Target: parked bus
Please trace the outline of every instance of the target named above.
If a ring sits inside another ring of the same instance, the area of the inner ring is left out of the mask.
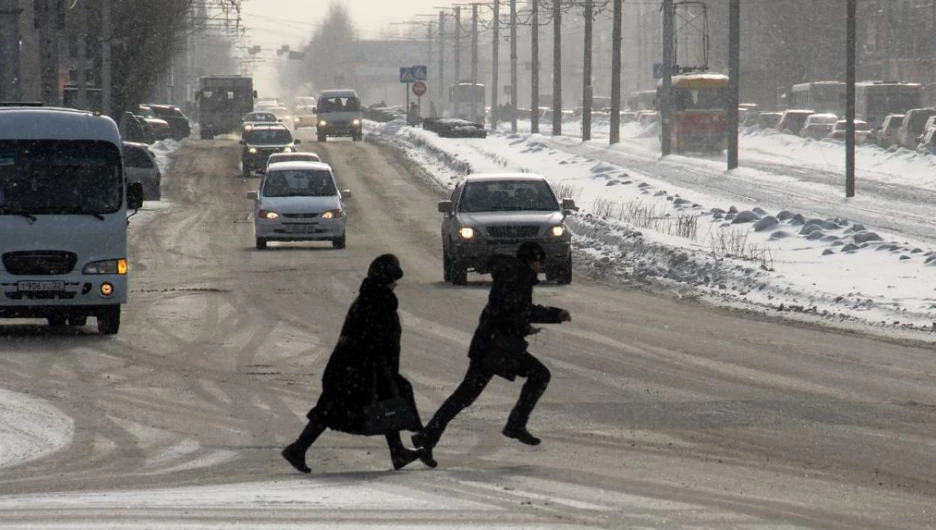
[[[670,129],[671,145],[675,153],[694,152],[720,152],[727,148],[728,131],[727,124],[727,106],[729,98],[729,79],[726,75],[711,73],[690,73],[672,76]]]
[[[856,118],[866,121],[872,130],[881,126],[884,119],[888,114],[904,114],[909,110],[922,107],[922,85],[918,83],[879,81],[864,81],[856,83]]]
[[[817,113],[834,114],[840,117],[845,115],[846,89],[846,83],[837,81],[819,81],[795,84],[791,87],[788,105],[789,109],[811,109]]]
[[[486,90],[485,85],[476,83],[464,82],[449,86],[449,101],[447,117],[464,119],[469,121],[483,124],[485,120]]]
[[[0,318],[45,318],[51,326],[84,326],[89,316],[95,317],[98,331],[103,334],[116,334],[120,326],[121,305],[127,302],[129,268],[127,243],[128,211],[142,206],[143,189],[139,182],[127,184],[123,165],[122,142],[116,122],[107,117],[73,109],[11,106],[0,108]]]
[[[253,88],[252,77],[229,76],[207,76],[200,78],[200,87],[196,96],[199,106],[200,139],[212,139],[215,135],[229,133],[240,127],[240,120],[246,114],[254,111],[254,99],[257,95]]]

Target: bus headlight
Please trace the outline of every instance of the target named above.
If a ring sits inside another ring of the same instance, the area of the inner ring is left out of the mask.
[[[462,239],[469,240],[473,239],[475,235],[474,229],[470,227],[462,227],[458,229],[458,234]]]
[[[91,275],[112,274],[126,275],[128,271],[128,261],[124,258],[118,259],[97,261],[89,263],[83,268],[82,273]]]
[[[566,230],[564,226],[562,225],[555,225],[557,226],[553,226],[550,230],[550,234],[554,237],[560,237],[565,234]]]

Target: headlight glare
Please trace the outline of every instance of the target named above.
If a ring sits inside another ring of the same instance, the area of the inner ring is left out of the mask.
[[[327,122],[324,120],[322,120],[318,122],[318,126],[320,127],[323,127],[327,126]]]
[[[551,228],[550,233],[553,237],[558,237],[562,236],[565,232],[565,227],[561,225],[556,225]]]
[[[359,119],[355,119],[352,121],[352,125],[355,126],[359,126],[361,125],[361,121]]]
[[[287,153],[291,153],[295,150],[291,147],[286,147],[284,148],[283,148],[282,152]]]
[[[260,210],[258,213],[258,217],[262,219],[267,219],[271,220],[276,219],[280,216],[277,212],[264,210]]]
[[[252,147],[248,149],[248,153],[251,154],[255,154],[257,153],[257,149]]]
[[[113,274],[126,275],[128,271],[128,262],[125,258],[118,259],[97,261],[89,263],[83,268],[82,273],[91,275],[106,274]]]
[[[469,240],[474,238],[475,234],[474,229],[470,227],[461,227],[458,231],[458,235],[463,239]]]

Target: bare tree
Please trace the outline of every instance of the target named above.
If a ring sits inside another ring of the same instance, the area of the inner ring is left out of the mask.
[[[305,56],[306,64],[305,78],[311,81],[313,86],[319,88],[336,87],[340,85],[349,86],[353,85],[353,69],[348,66],[357,62],[357,35],[347,9],[339,4],[331,4],[323,23],[315,32],[306,50]]]

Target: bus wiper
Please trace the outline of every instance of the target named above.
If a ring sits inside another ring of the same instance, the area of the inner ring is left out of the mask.
[[[86,211],[78,211],[77,213],[85,215],[89,215],[94,217],[103,222],[106,218],[101,214],[96,212]]]
[[[37,218],[33,215],[27,212],[19,212],[18,215],[22,216],[28,219],[30,223],[31,224],[36,222]]]

